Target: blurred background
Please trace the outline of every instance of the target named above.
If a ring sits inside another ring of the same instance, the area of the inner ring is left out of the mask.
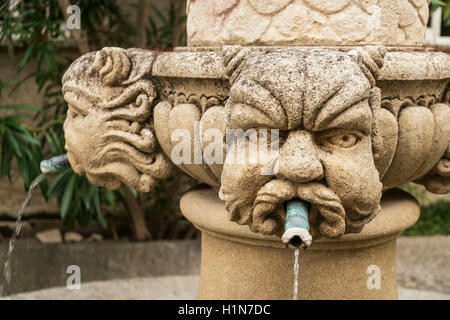
[[[41,160],[65,153],[63,127],[67,107],[61,94],[61,78],[67,68],[74,59],[87,52],[97,50],[105,46],[136,47],[162,51],[171,51],[175,46],[186,46],[185,22],[186,0],[98,0],[94,1],[82,0],[0,0],[0,242],[6,243],[14,231],[17,212],[33,179],[40,174],[39,164]],[[122,242],[165,240],[190,240],[199,238],[199,233],[181,214],[179,208],[179,196],[196,183],[180,171],[175,177],[161,181],[156,189],[147,194],[128,188],[113,191],[91,185],[86,178],[75,175],[69,168],[42,182],[29,205],[25,210],[19,238],[33,240],[27,252],[33,249],[36,255],[45,253],[34,243],[71,243],[76,242],[97,243],[104,240]],[[418,185],[408,184],[401,187],[416,196],[422,207],[421,217],[415,225],[405,232],[405,236],[449,235],[450,229],[450,197],[431,195]],[[441,51],[448,51],[450,47],[450,0],[432,0],[427,35],[428,43]],[[65,11],[70,4],[79,6],[81,13],[81,30],[67,30]],[[34,289],[48,285],[37,280],[30,284],[11,288],[12,292]],[[124,243],[123,247],[105,247],[109,255],[116,255],[124,250],[135,250]],[[140,256],[129,258],[129,266],[137,263],[146,253],[142,251]],[[16,276],[20,273],[21,267],[17,266]],[[138,224],[142,219],[146,221],[146,225]],[[140,275],[136,268],[133,274]],[[120,272],[114,276],[122,277]],[[186,256],[187,266],[190,259]]]
[[[176,46],[184,46],[186,41],[185,30],[185,0],[149,1],[145,0],[123,1],[108,0],[90,1],[85,0],[75,1],[48,0],[22,1],[2,1],[0,21],[0,148],[1,152],[0,169],[0,237],[8,237],[13,232],[17,211],[31,182],[40,173],[39,164],[42,159],[65,153],[64,144],[63,124],[67,107],[61,94],[61,78],[70,63],[84,53],[100,49],[105,46],[136,47],[158,50],[171,50]],[[93,233],[117,240],[122,237],[134,240],[163,239],[188,239],[197,237],[198,233],[180,214],[178,204],[180,194],[194,183],[186,176],[181,174],[174,178],[165,180],[150,194],[139,193],[129,188],[113,191],[91,185],[85,177],[79,177],[68,169],[43,182],[30,205],[26,208],[20,237],[35,237],[37,232],[57,227],[63,232],[73,230],[88,238]],[[81,30],[67,30],[64,12],[70,4],[78,4],[81,14]],[[133,224],[141,215],[146,217],[147,226]]]

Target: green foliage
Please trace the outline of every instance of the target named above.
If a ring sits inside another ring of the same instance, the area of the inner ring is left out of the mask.
[[[399,187],[399,188],[411,194],[412,195],[419,201],[420,205],[425,206],[429,204],[430,204],[430,199],[428,198],[426,189],[422,186],[412,183],[406,183],[400,186]]]
[[[0,177],[8,177],[10,181],[12,180],[11,173],[11,163],[14,158],[17,160],[19,171],[24,181],[27,190],[35,176],[40,174],[39,164],[36,160],[41,161],[42,157],[40,149],[40,143],[36,136],[29,130],[27,126],[18,121],[29,116],[28,114],[15,114],[15,113],[0,118],[0,148],[1,152],[0,163]],[[11,110],[18,111],[22,110],[29,111],[40,111],[41,109],[35,106],[14,104],[12,105],[0,105],[0,110]],[[0,97],[3,89],[14,84],[11,82],[4,82],[0,78]],[[46,182],[40,186],[45,191],[47,187]]]
[[[450,24],[450,0],[443,0],[445,1],[437,0],[431,0],[430,3],[430,13],[432,13],[441,6],[443,9],[443,19],[444,25],[449,26]]]
[[[434,202],[431,201],[427,195],[427,191],[424,187],[411,183],[407,183],[399,187],[414,196],[418,201],[420,203],[421,209],[420,217],[417,223],[407,230],[405,231],[404,235],[415,236],[423,236],[439,234],[450,234],[450,202],[441,200]]]
[[[404,235],[411,236],[429,236],[438,234],[449,235],[450,233],[450,201],[443,201],[441,200],[430,204],[431,205],[426,206],[421,206],[421,212],[419,220],[410,228],[405,231]]]
[[[186,22],[186,16],[178,17],[174,3],[174,1],[170,1],[168,11],[164,13],[152,4],[152,8],[157,18],[156,20],[149,16],[148,19],[149,27],[146,28],[147,45],[151,48],[159,49],[163,50],[172,49],[176,44],[184,42],[185,35],[184,33],[176,34],[176,30]]]
[[[48,201],[57,198],[61,211],[61,218],[66,221],[67,226],[73,226],[76,219],[82,226],[87,226],[95,219],[105,228],[107,228],[107,223],[101,211],[101,202],[110,205],[114,205],[115,197],[112,191],[104,188],[100,188],[89,183],[88,180],[73,173],[70,168],[67,168],[57,173],[53,183],[48,192]]]
[[[130,36],[133,36],[134,32],[132,27],[125,21],[117,1],[113,0],[98,0],[94,1],[90,0],[79,0],[77,1],[71,1],[72,4],[76,4],[80,7],[82,27],[87,33],[89,37],[89,43],[92,48],[98,49],[104,46],[120,46],[127,47],[132,45]]]
[[[69,32],[65,28],[64,16],[57,0],[31,0],[14,2],[6,0],[0,3],[0,42],[6,44],[10,55],[18,65],[18,74],[27,72],[19,82],[0,82],[0,95],[2,89],[8,87],[16,88],[28,79],[35,79],[39,92],[43,93],[44,101],[40,107],[21,105],[0,106],[0,110],[8,109],[6,117],[0,117],[0,177],[12,178],[12,164],[16,161],[27,190],[34,177],[40,174],[39,164],[42,159],[66,153],[63,127],[67,106],[62,96],[61,81],[63,74],[74,58],[84,52],[70,56],[64,56],[63,44],[68,41]],[[49,188],[47,180],[43,180],[40,185],[43,195],[50,201],[56,199],[61,209],[61,217],[69,227],[76,222],[84,226],[96,220],[106,228],[108,224],[103,214],[104,210],[118,212],[126,210],[123,190],[113,191],[92,185],[85,177],[79,177],[70,168],[57,173],[49,179],[51,183]],[[75,0],[70,3],[80,6],[81,16],[81,28],[87,36],[88,44],[91,50],[97,50],[105,46],[117,46],[126,47],[133,46],[132,42],[134,31],[124,19],[117,0]],[[164,196],[175,193],[162,183],[150,196],[132,190],[138,204],[146,206],[145,211],[150,217],[156,238],[179,231],[180,224],[183,232],[187,233],[186,221],[179,215],[170,214],[172,200]],[[148,47],[166,49],[183,42],[184,33],[177,35],[176,28],[185,22],[186,17],[178,18],[175,6],[172,1],[167,12],[162,12],[153,6],[157,21],[149,19],[150,26],[147,30]],[[27,125],[19,121],[31,115],[34,126]]]
[[[11,163],[16,160],[20,174],[24,180],[26,189],[35,177],[40,174],[39,163],[45,158],[65,153],[63,126],[67,106],[62,96],[61,87],[61,77],[73,59],[60,54],[62,46],[68,39],[63,14],[57,0],[34,0],[32,1],[19,1],[14,8],[11,1],[5,1],[0,5],[2,34],[0,32],[0,41],[6,43],[10,56],[18,62],[18,73],[28,69],[33,70],[16,83],[0,82],[0,90],[13,84],[16,88],[29,78],[33,78],[38,86],[38,91],[43,93],[44,101],[42,107],[18,105],[0,106],[1,109],[34,111],[34,122],[38,127],[30,127],[18,122],[28,114],[13,114],[0,118],[0,139],[1,143],[0,176],[7,176],[11,181]],[[79,177],[69,169],[57,174],[47,194],[48,185],[46,181],[40,184],[42,193],[50,201],[56,197],[61,208],[61,216],[69,226],[77,221],[82,225],[88,225],[95,217],[106,229],[107,223],[101,212],[102,205],[110,205],[117,196],[114,192],[91,185],[85,177]],[[100,0],[96,1],[80,0],[70,2],[80,7],[82,17],[82,27],[89,36],[89,43],[94,50],[107,45],[129,45],[129,38],[132,33],[129,25],[124,20],[116,0]],[[44,154],[42,150],[49,150]]]
[[[24,181],[27,190],[35,176],[40,174],[39,164],[36,160],[42,160],[42,155],[40,149],[40,143],[36,136],[26,128],[28,127],[17,121],[28,116],[25,114],[14,114],[0,118],[0,147],[1,151],[0,168],[0,177],[7,176],[11,182],[11,163],[14,157],[16,159],[20,173]],[[0,109],[9,109],[18,110],[16,109],[28,110],[32,109],[31,106],[21,105],[3,105]],[[41,184],[45,192],[46,184]]]

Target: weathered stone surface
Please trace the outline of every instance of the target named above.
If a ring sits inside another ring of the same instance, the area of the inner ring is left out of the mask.
[[[246,227],[237,225],[227,221],[225,208],[212,189],[204,188],[191,191],[184,195],[180,204],[183,214],[198,228],[202,231],[202,263],[198,297],[208,299],[245,299],[249,297],[256,299],[292,299],[292,294],[294,254],[292,250],[287,250],[277,237],[252,233]],[[359,234],[346,234],[338,240],[331,240],[324,238],[314,241],[308,249],[300,252],[300,282],[299,299],[397,299],[395,240],[403,230],[415,223],[420,211],[418,204],[412,196],[400,190],[390,190],[383,198],[380,212]],[[381,285],[379,290],[369,290],[367,286],[368,275],[367,270],[370,265],[377,265],[381,270]]]
[[[64,242],[68,242],[77,243],[82,241],[83,240],[83,236],[77,232],[69,231],[64,234]]]
[[[115,188],[124,183],[144,191],[151,189],[158,179],[169,173],[169,158],[184,172],[216,189],[226,204],[230,220],[249,225],[254,232],[281,235],[285,216],[282,203],[297,196],[313,204],[310,221],[315,237],[337,238],[346,233],[359,232],[378,213],[382,187],[386,190],[412,180],[422,183],[433,192],[446,193],[449,187],[446,150],[450,139],[450,115],[446,93],[450,72],[448,55],[434,52],[388,52],[382,47],[359,47],[342,50],[315,48],[275,48],[231,46],[212,50],[202,49],[159,54],[147,53],[150,63],[138,65],[139,61],[146,61],[144,51],[133,49],[106,48],[96,55],[90,54],[76,61],[64,78],[64,88],[71,109],[77,110],[82,107],[93,115],[73,118],[69,113],[66,125],[69,156],[76,172],[85,173],[94,183],[109,184]],[[258,154],[257,163],[252,163],[253,149],[259,140],[249,136],[242,149],[238,138],[220,149],[217,162],[208,162],[205,154],[212,155],[211,140],[203,132],[213,129],[224,142],[227,129],[252,130],[259,134],[267,128],[280,130],[280,153]],[[143,110],[151,139],[140,142],[134,135],[140,122],[126,123],[136,111],[133,104],[117,103],[117,96],[134,95],[133,90],[151,92],[153,99]],[[89,83],[91,92],[98,92],[102,104],[115,106],[98,113],[98,106],[71,100],[71,91],[87,95],[80,86]],[[105,167],[100,156],[92,156],[87,150],[92,146],[102,154],[109,149],[114,152],[106,157],[111,163]],[[146,161],[151,161],[154,152],[164,161],[147,168]],[[82,127],[88,125],[96,128],[90,137],[85,136]],[[131,146],[125,145],[123,140],[134,143],[136,148],[131,154],[123,155]],[[180,148],[180,141],[187,142],[188,150]],[[119,124],[126,134],[111,128]],[[241,164],[233,161],[234,157],[245,160]],[[91,70],[87,78],[80,70]],[[138,81],[141,87],[134,89],[133,81]],[[124,120],[116,119],[119,109]],[[109,139],[98,137],[100,132]],[[143,162],[132,162],[136,158]]]
[[[402,237],[397,240],[397,276],[399,285],[404,287],[424,290],[435,291],[450,294],[450,252],[448,249],[450,246],[450,236],[436,235],[429,237]]]
[[[127,279],[141,277],[152,277],[178,275],[198,275],[200,271],[200,241],[196,240],[176,241],[158,241],[138,242],[105,240],[99,243],[93,243],[86,241],[79,243],[62,243],[49,245],[40,243],[36,241],[17,239],[12,257],[12,279],[5,294],[10,294],[52,287],[64,286],[68,292],[66,285],[69,274],[66,273],[68,266],[74,264],[79,266],[81,270],[81,281],[82,287],[86,282],[116,279]],[[0,244],[0,256],[4,257],[8,249],[8,242],[5,238]]]
[[[101,242],[103,240],[103,236],[101,234],[95,233],[91,235],[88,239],[88,241],[93,242]]]
[[[51,244],[52,243],[61,243],[62,241],[62,237],[61,233],[59,229],[49,229],[49,230],[38,232],[36,233],[36,237],[40,242],[45,243]]]
[[[149,242],[107,241],[94,245],[86,242],[79,244],[59,244],[50,246],[32,241],[19,239],[16,243],[16,249],[13,256],[13,275],[9,293],[39,290],[7,297],[13,299],[50,299],[54,297],[59,299],[82,298],[123,298],[154,297],[158,295],[162,299],[163,288],[178,288],[178,280],[172,285],[164,279],[179,278],[173,275],[186,275],[183,283],[193,285],[190,296],[172,295],[173,290],[167,290],[168,298],[181,298],[192,299],[196,298],[200,269],[200,241],[153,241]],[[399,285],[399,300],[403,298],[402,293],[408,288],[430,292],[438,292],[450,294],[449,254],[448,249],[450,237],[444,236],[433,236],[431,237],[400,237],[397,241],[397,278]],[[82,267],[82,291],[67,290],[65,283],[67,276],[65,272],[69,260]],[[0,246],[0,255],[4,256],[9,243],[5,240]],[[97,282],[101,279],[116,282],[104,286]],[[59,287],[58,289],[38,290],[49,287]],[[140,277],[133,279],[126,279],[130,277]],[[31,263],[34,268],[28,268]],[[161,281],[154,279],[161,277]],[[195,276],[195,281],[190,279]]]
[[[4,298],[6,300],[129,300],[195,300],[197,295],[199,276],[196,275],[192,276],[177,276],[140,278],[121,280],[115,280],[90,282],[83,285],[83,290],[69,290],[65,287],[57,287],[12,295]],[[400,287],[398,291],[399,300],[450,300],[450,295],[432,291],[417,290]]]
[[[188,42],[189,46],[240,45],[353,45],[380,44],[402,46],[411,46],[422,45],[425,41],[426,23],[428,19],[428,4],[426,0],[403,0],[394,2],[390,0],[335,0],[331,1],[313,0],[241,0],[227,1],[205,0],[190,0],[187,5],[188,18],[187,22]]]
[[[169,176],[172,169],[172,164],[159,149],[152,124],[149,120],[156,93],[153,83],[147,79],[151,72],[154,54],[148,55],[145,51],[137,49],[104,48],[96,53],[90,53],[76,60],[65,74],[63,81],[64,98],[68,103],[69,109],[64,126],[68,156],[73,169],[76,173],[86,175],[92,183],[114,189],[119,188],[123,183],[142,191],[149,191],[154,187],[159,179]]]

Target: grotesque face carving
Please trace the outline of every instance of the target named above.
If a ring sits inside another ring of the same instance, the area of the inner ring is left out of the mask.
[[[317,233],[330,238],[338,237],[347,232],[358,232],[378,213],[382,186],[374,163],[373,144],[374,103],[379,100],[374,97],[379,92],[373,86],[372,70],[378,66],[374,61],[369,61],[368,66],[358,62],[358,58],[345,53],[326,50],[282,50],[253,54],[247,58],[237,56],[241,61],[239,66],[233,65],[232,86],[226,108],[228,128],[243,129],[280,129],[279,152],[259,159],[257,163],[225,161],[222,176],[221,196],[225,201],[232,220],[249,225],[252,230],[266,234],[281,234],[285,216],[283,203],[291,198],[298,197],[311,203],[310,220],[314,237]],[[247,139],[244,148],[238,148],[234,142],[227,154],[227,158],[237,152],[247,152],[255,140]],[[261,168],[271,168],[273,175],[261,175]]]
[[[64,127],[68,157],[73,170],[80,175],[86,175],[92,183],[114,189],[121,187],[122,183],[141,191],[149,191],[159,178],[169,176],[172,166],[159,149],[150,120],[154,98],[156,94],[152,83],[144,78],[145,72],[152,69],[149,55],[141,55],[139,50],[130,51],[117,48],[105,48],[98,52],[87,54],[74,62],[63,78],[63,89],[64,97],[69,107]]]

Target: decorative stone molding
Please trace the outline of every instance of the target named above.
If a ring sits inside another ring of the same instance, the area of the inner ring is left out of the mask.
[[[252,232],[244,226],[239,226],[227,220],[227,212],[213,190],[205,188],[198,188],[188,192],[181,198],[180,207],[186,218],[202,231],[202,257],[201,274],[198,292],[198,299],[286,299],[292,299],[293,269],[293,255],[291,250],[287,250],[277,236],[266,236]],[[359,234],[347,234],[338,239],[331,240],[324,238],[314,241],[310,248],[300,253],[299,299],[397,299],[396,258],[396,238],[407,228],[414,224],[419,216],[420,208],[417,202],[412,196],[401,190],[389,190],[383,197],[379,214]],[[367,269],[371,264],[381,269],[380,289],[370,291],[367,286],[368,273]]]
[[[362,45],[373,44],[413,46],[425,44],[426,25],[428,18],[428,0],[401,0],[397,1],[387,0],[337,0],[333,1],[311,0],[189,0],[187,6],[188,18],[187,22],[188,42],[189,46],[212,46],[228,44],[257,45]]]
[[[378,212],[382,192],[412,180],[424,184],[431,192],[449,193],[448,149],[450,134],[450,111],[446,96],[450,72],[436,66],[437,61],[448,66],[448,55],[432,52],[385,51],[382,47],[358,47],[338,50],[319,48],[275,48],[230,46],[222,49],[183,51],[157,54],[153,52],[136,49],[105,48],[99,52],[88,54],[75,61],[64,77],[64,96],[70,107],[65,127],[69,159],[76,173],[86,175],[93,183],[115,188],[125,184],[142,191],[149,191],[160,178],[170,175],[172,165],[169,159],[180,141],[172,137],[179,129],[189,133],[190,144],[205,152],[210,142],[199,130],[216,129],[225,137],[227,129],[250,129],[271,128],[280,130],[280,153],[274,158],[268,157],[255,165],[232,163],[226,159],[237,146],[235,141],[222,151],[224,162],[210,163],[200,156],[200,163],[176,163],[178,167],[190,176],[213,187],[225,202],[231,221],[249,225],[254,232],[281,235],[285,216],[281,204],[295,196],[312,203],[310,223],[314,237],[338,238],[346,233],[359,232]],[[260,170],[274,169],[274,174],[261,175]],[[415,74],[410,70],[415,64],[421,65]],[[191,149],[190,159],[195,159],[195,148]],[[199,143],[194,140],[200,134]]]
[[[80,175],[86,175],[92,183],[114,189],[118,188],[125,184],[138,190],[148,192],[156,185],[157,181],[170,175],[173,165],[160,149],[154,133],[154,126],[151,120],[154,101],[157,96],[157,90],[150,80],[152,64],[156,54],[138,49],[105,48],[95,53],[89,53],[81,57],[74,62],[63,77],[63,95],[69,107],[64,127],[68,157],[74,171]]]
[[[327,1],[305,0],[192,0],[188,2],[188,47],[168,52],[154,52],[137,49],[105,48],[98,52],[87,54],[75,61],[63,77],[63,92],[70,109],[64,126],[69,160],[76,173],[85,175],[93,183],[115,189],[127,185],[141,191],[150,191],[159,179],[169,176],[174,166],[212,188],[191,190],[181,201],[182,213],[202,231],[202,273],[199,298],[286,298],[289,278],[271,271],[276,261],[276,271],[288,272],[293,264],[280,240],[284,228],[295,218],[302,220],[303,244],[313,244],[302,262],[303,298],[396,298],[395,238],[418,219],[419,205],[409,196],[393,188],[410,181],[420,183],[433,193],[450,193],[450,55],[423,47],[428,10],[427,0],[347,0]],[[367,266],[374,263],[383,268],[383,290],[368,290],[363,279]],[[343,276],[336,280],[336,270]]]

